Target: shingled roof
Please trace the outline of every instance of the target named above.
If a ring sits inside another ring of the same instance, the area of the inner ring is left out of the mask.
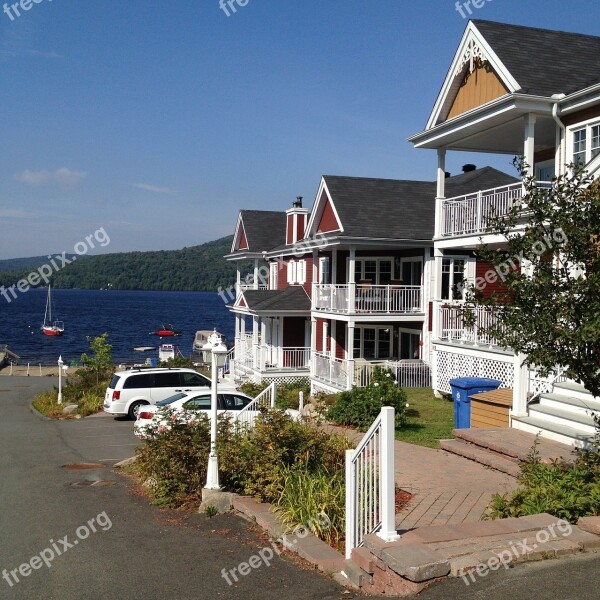
[[[286,213],[278,211],[242,210],[240,216],[244,229],[248,246],[248,250],[240,250],[240,252],[262,252],[285,243],[286,229]]]
[[[554,94],[561,93],[569,94],[586,88],[600,82],[600,37],[499,23],[483,20],[473,20],[473,23],[517,82],[521,87],[520,93],[550,97]]]
[[[323,176],[344,230],[338,236],[347,237],[385,239],[422,240],[431,241],[434,235],[435,203],[437,189],[436,182],[331,176]],[[457,196],[517,182],[517,179],[490,167],[487,167],[446,179],[447,196]]]
[[[248,309],[253,312],[269,311],[310,312],[311,308],[311,300],[302,286],[292,286],[282,290],[247,290],[243,292],[243,297]]]

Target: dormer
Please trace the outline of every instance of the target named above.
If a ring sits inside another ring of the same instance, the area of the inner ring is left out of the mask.
[[[308,219],[308,210],[302,207],[302,202],[303,198],[299,196],[293,204],[291,208],[286,211],[286,245],[293,245],[304,238]]]

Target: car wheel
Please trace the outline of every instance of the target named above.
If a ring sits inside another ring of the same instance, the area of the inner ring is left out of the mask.
[[[148,405],[148,403],[147,402],[139,401],[140,402],[135,402],[131,404],[128,411],[128,415],[131,420],[137,420],[140,410],[142,406]]]

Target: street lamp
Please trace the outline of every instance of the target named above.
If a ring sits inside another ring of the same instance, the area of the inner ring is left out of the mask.
[[[58,361],[59,377],[58,398],[57,402],[58,404],[62,404],[62,376],[63,364],[62,355],[60,355]]]
[[[207,481],[204,489],[213,490],[219,490],[218,461],[216,445],[217,429],[217,393],[218,369],[225,365],[227,353],[227,347],[223,344],[221,336],[215,330],[208,338],[207,342],[203,347],[203,358],[205,363],[211,362],[211,427],[210,450],[207,473]]]

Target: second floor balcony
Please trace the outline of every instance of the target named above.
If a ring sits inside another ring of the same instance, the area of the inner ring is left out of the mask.
[[[420,314],[424,313],[422,286],[388,285],[376,285],[356,283],[343,285],[327,284],[313,284],[312,303],[312,311],[353,315],[383,315]]]
[[[500,187],[481,191],[466,195],[442,200],[440,234],[443,238],[458,236],[477,235],[485,233],[493,218],[507,214],[516,203],[521,202],[524,196],[524,188],[521,182]],[[537,182],[538,186],[548,188],[552,184],[547,182]]]

